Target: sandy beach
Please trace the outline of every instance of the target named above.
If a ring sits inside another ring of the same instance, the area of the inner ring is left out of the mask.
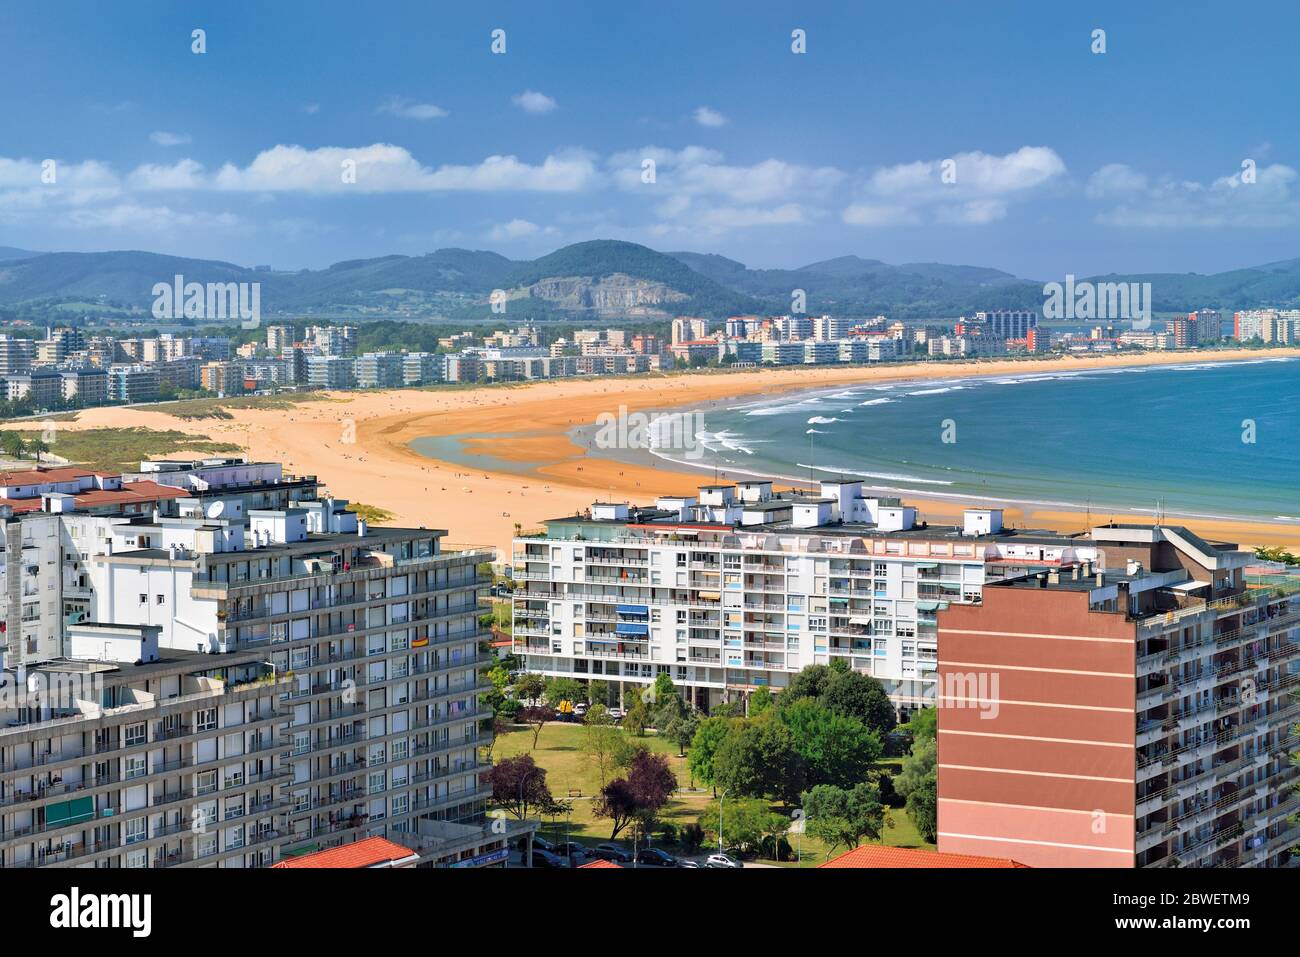
[[[146,407],[104,407],[79,412],[75,421],[57,423],[59,429],[134,427],[180,431],[240,445],[251,458],[282,461],[291,473],[318,475],[336,496],[390,510],[396,523],[448,529],[447,543],[494,545],[506,560],[516,525],[528,530],[546,519],[579,512],[597,498],[647,503],[660,494],[689,493],[712,477],[705,473],[629,464],[592,456],[568,437],[570,429],[594,422],[602,412],[658,410],[819,387],[875,382],[1248,359],[1297,355],[1293,350],[1224,350],[1211,353],[1070,357],[1041,362],[995,360],[873,367],[761,369],[630,378],[570,379],[478,388],[332,393],[282,409],[231,409],[229,419],[185,419]],[[1300,539],[1297,527],[1240,521],[1180,520],[1207,537],[1250,545],[1296,545]],[[414,439],[459,435],[466,452],[489,456],[495,468],[473,470],[421,454],[408,447]],[[1076,531],[1087,527],[1086,514],[1027,506],[1005,510],[1008,525]],[[924,517],[936,522],[959,515],[962,504],[927,499],[920,503]],[[1142,517],[1092,510],[1092,523]]]

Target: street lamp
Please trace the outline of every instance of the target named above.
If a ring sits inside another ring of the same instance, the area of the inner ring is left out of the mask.
[[[725,796],[729,789],[724,789],[721,793],[719,799],[719,854],[724,854],[723,829],[723,811]]]

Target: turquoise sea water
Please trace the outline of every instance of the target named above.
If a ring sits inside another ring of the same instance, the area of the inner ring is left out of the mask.
[[[838,474],[861,477],[867,485],[899,492],[994,501],[1001,500],[1146,511],[1162,508],[1171,515],[1245,517],[1300,523],[1300,360],[1271,359],[1077,372],[1045,371],[1007,376],[858,386],[735,403],[703,411],[703,458],[662,450],[659,455],[688,466],[725,470],[729,479],[749,474],[802,479]]]

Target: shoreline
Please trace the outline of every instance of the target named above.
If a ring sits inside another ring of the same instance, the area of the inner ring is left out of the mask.
[[[776,368],[650,376],[547,380],[483,388],[326,393],[279,409],[231,408],[227,419],[188,419],[143,407],[99,407],[79,412],[75,421],[57,423],[61,430],[140,427],[178,431],[239,445],[252,458],[282,461],[287,472],[319,475],[336,496],[390,510],[395,524],[448,529],[447,542],[495,545],[500,561],[508,561],[515,524],[526,530],[545,520],[579,512],[597,498],[649,502],[664,494],[693,494],[704,477],[700,470],[657,462],[624,462],[591,453],[574,439],[602,413],[672,410],[854,384],[1044,374],[1133,366],[1182,365],[1300,357],[1294,349],[1224,350],[1206,354],[1159,353],[1062,359],[891,364],[883,366]],[[1245,519],[1179,519],[1206,537],[1249,545],[1298,545],[1300,526]],[[1007,525],[1081,532],[1089,520],[1085,510],[1017,502],[1004,508]],[[455,436],[464,453],[490,456],[493,468],[463,465],[423,454],[411,444],[446,442]],[[909,491],[932,520],[957,519],[967,503]],[[1090,521],[1150,520],[1150,513],[1093,508]]]

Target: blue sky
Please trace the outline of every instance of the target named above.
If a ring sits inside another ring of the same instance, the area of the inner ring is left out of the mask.
[[[0,10],[0,244],[43,250],[141,249],[288,268],[319,267],[338,260],[461,246],[528,258],[585,238],[621,238],[663,249],[721,253],[754,266],[794,266],[846,253],[893,262],[937,261],[987,265],[1042,280],[1110,271],[1214,271],[1300,256],[1295,49],[1300,13],[1295,4],[1088,3],[548,3],[512,4],[368,3],[7,3]],[[793,29],[806,30],[807,53],[791,52]],[[195,28],[206,30],[207,53],[190,52]],[[491,53],[492,30],[506,32],[506,53]],[[1104,28],[1106,52],[1092,53],[1092,31]],[[53,159],[56,182],[41,182],[42,162]],[[341,182],[345,161],[355,163],[356,182]],[[646,159],[655,160],[654,183],[642,181]]]

